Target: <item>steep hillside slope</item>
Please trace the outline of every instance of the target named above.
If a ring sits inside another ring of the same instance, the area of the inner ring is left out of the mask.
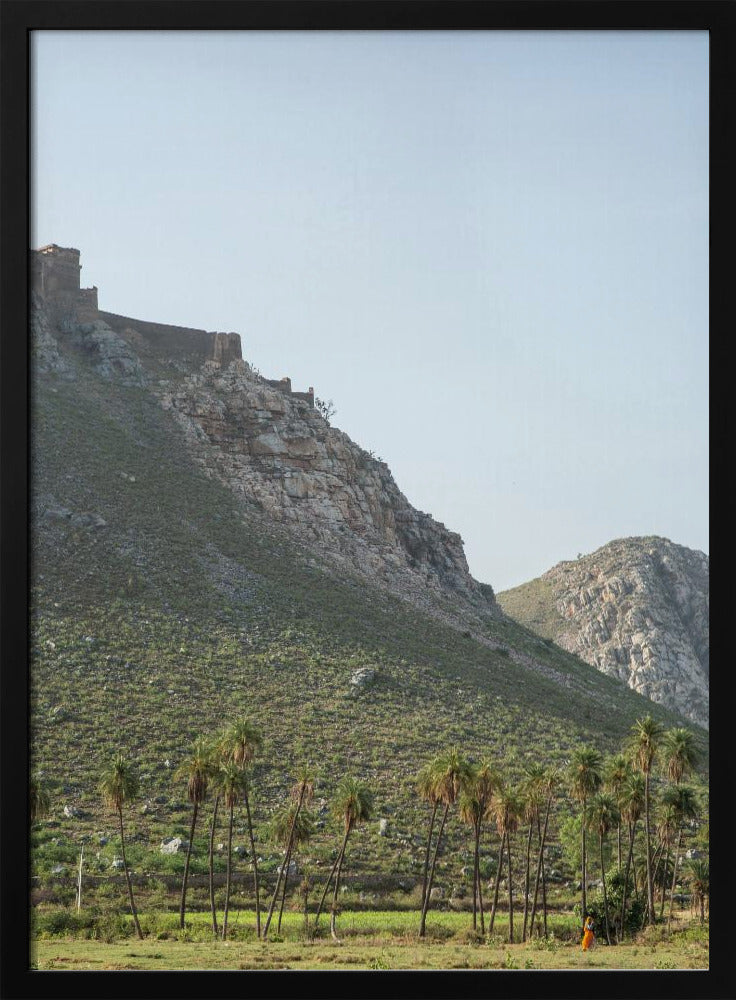
[[[78,322],[67,314],[60,324],[48,302],[38,295],[33,298],[32,320],[36,363],[40,372],[62,372],[69,378],[72,370],[63,350],[75,350],[88,358],[94,370],[106,380],[147,389],[174,418],[196,463],[209,476],[218,479],[241,499],[265,512],[270,521],[284,523],[294,538],[312,547],[320,561],[339,571],[350,570],[429,610],[447,597],[473,620],[488,615],[501,616],[491,587],[481,585],[470,576],[460,536],[411,506],[398,488],[387,466],[330,424],[313,405],[313,393],[292,393],[289,379],[270,381],[260,376],[240,356],[240,337],[181,329],[182,351],[176,349],[177,329],[101,312],[94,321]],[[208,358],[201,350],[211,337],[217,355]],[[226,338],[228,351],[217,350]]]
[[[705,727],[708,723],[709,649],[709,565],[708,556],[658,537],[618,539],[575,561],[562,562],[535,580],[498,595],[499,604],[515,619],[656,702],[664,704]]]
[[[147,368],[131,344],[105,324],[59,325],[38,303],[34,324],[32,515],[32,758],[52,786],[54,818],[37,836],[34,863],[40,869],[74,858],[79,835],[93,836],[100,872],[112,865],[114,819],[102,809],[96,787],[100,767],[117,748],[129,754],[141,774],[141,800],[130,822],[132,862],[141,871],[171,870],[157,846],[164,837],[188,835],[185,791],[172,775],[196,735],[213,733],[245,711],[257,720],[265,740],[254,778],[256,835],[267,872],[280,857],[267,838],[268,817],[303,759],[318,768],[318,800],[328,798],[338,777],[348,770],[370,781],[378,802],[376,821],[356,842],[351,861],[362,873],[387,874],[413,885],[423,859],[424,808],[415,795],[412,776],[427,759],[454,742],[475,757],[488,753],[516,775],[530,758],[563,764],[580,739],[611,751],[650,704],[625,686],[499,615],[491,594],[467,577],[450,532],[418,518],[417,532],[441,559],[412,552],[397,512],[406,508],[385,467],[368,465],[364,485],[387,494],[362,514],[366,532],[331,552],[329,540],[342,534],[329,515],[311,520],[314,538],[268,508],[267,485],[285,493],[295,452],[244,453],[243,444],[272,433],[271,442],[305,441],[306,500],[324,475],[322,510],[330,492],[345,524],[361,506],[360,494],[328,479],[342,447],[346,467],[360,449],[299,405],[280,415],[267,387],[239,363],[166,377]],[[313,856],[317,867],[328,862],[335,836],[325,815],[319,821]],[[683,724],[680,717],[657,705],[652,712],[666,725]],[[449,845],[465,843],[465,834],[453,818]],[[377,560],[367,572],[351,554],[363,551]],[[214,420],[219,405],[233,418]],[[206,855],[203,831],[197,857]]]

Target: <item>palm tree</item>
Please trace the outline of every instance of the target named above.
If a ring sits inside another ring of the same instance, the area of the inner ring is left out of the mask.
[[[477,912],[480,912],[481,933],[485,934],[485,928],[480,873],[480,842],[482,823],[489,813],[494,792],[500,785],[500,777],[489,761],[483,761],[477,768],[473,768],[468,786],[461,791],[459,802],[461,818],[473,828],[474,838],[473,901],[473,930],[477,929]]]
[[[472,779],[472,768],[469,762],[454,746],[450,751],[436,758],[430,767],[435,781],[435,792],[440,803],[445,805],[427,882],[421,915],[419,936],[424,938],[426,931],[426,921],[435,869],[442,836],[450,807],[456,802],[462,789],[468,786]]]
[[[603,888],[605,927],[607,943],[611,944],[608,914],[603,844],[612,826],[620,821],[620,814],[616,802],[612,796],[599,793],[593,797],[589,805],[588,822],[590,829],[597,831],[599,838],[599,844],[601,873]]]
[[[586,809],[588,799],[597,792],[602,782],[601,768],[602,764],[601,754],[594,747],[580,746],[573,753],[570,766],[570,790],[573,798],[581,803],[582,873],[582,920],[586,919],[587,911],[586,820]]]
[[[692,859],[687,862],[687,878],[693,894],[695,902],[700,904],[700,922],[703,923],[705,919],[705,901],[709,894],[709,862],[704,859]]]
[[[694,790],[690,787],[677,784],[674,790],[675,794],[672,800],[678,834],[674,857],[673,875],[671,887],[668,920],[668,930],[671,928],[673,905],[683,828],[684,822],[696,818],[698,814],[698,807],[697,800]]]
[[[699,761],[701,754],[699,743],[693,731],[680,727],[665,730],[662,740],[662,758],[668,776],[679,791],[682,777],[693,772]],[[698,811],[693,789],[689,789],[682,795],[677,795],[672,799],[677,821],[678,837],[675,852],[668,921],[668,931],[671,927],[673,903],[682,833],[682,825],[685,819],[694,818]]]
[[[539,886],[541,875],[542,887],[544,934],[547,938],[547,920],[546,887],[544,864],[544,850],[552,801],[560,779],[560,774],[556,767],[549,767],[545,772],[543,787],[546,798],[544,823],[540,835],[540,844],[530,924],[533,931],[536,910]]]
[[[522,942],[526,941],[527,927],[529,912],[530,882],[531,872],[531,847],[533,832],[536,826],[538,836],[541,840],[540,823],[540,811],[544,796],[545,769],[543,765],[531,762],[524,767],[525,775],[522,786],[523,804],[523,817],[529,824],[527,836],[523,920]]]
[[[677,806],[677,786],[669,786],[662,794],[657,830],[659,842],[657,852],[658,856],[654,865],[654,878],[655,886],[661,882],[660,919],[663,917],[667,884],[669,871],[669,861],[672,844],[678,827]]]
[[[506,845],[506,834],[501,832],[501,835],[494,882],[494,892],[489,923],[489,935],[493,932],[498,901],[499,891],[503,868],[503,862]],[[494,791],[494,795],[491,806],[491,814],[495,820],[497,816],[498,805],[506,793],[506,786],[503,778]]]
[[[50,812],[50,796],[47,787],[46,787],[40,774],[35,773],[31,775],[29,785],[29,806],[30,820],[31,824],[44,817]]]
[[[122,858],[126,879],[130,905],[138,937],[142,940],[143,936],[137,914],[126,857],[122,809],[124,804],[128,802],[137,795],[139,787],[138,778],[123,754],[118,753],[112,762],[103,773],[99,785],[99,790],[106,804],[117,812],[119,820]]]
[[[685,775],[693,772],[699,761],[701,754],[699,744],[695,735],[692,731],[684,728],[672,728],[664,732],[661,745],[663,762],[668,776],[677,786]]]
[[[229,812],[226,886],[222,933],[222,941],[226,940],[228,920],[231,880],[232,836],[234,808],[241,797],[245,799],[247,795],[247,773],[231,760],[221,764],[216,780],[219,786],[219,790],[225,805]]]
[[[273,829],[275,838],[285,844],[285,859],[278,872],[276,885],[263,932],[264,939],[266,938],[270,924],[282,877],[284,874],[284,886],[278,924],[279,931],[285,898],[289,864],[295,843],[307,839],[308,833],[308,824],[298,825],[302,807],[307,805],[312,801],[314,790],[314,777],[307,767],[303,766],[299,772],[297,780],[290,792],[294,805],[281,818],[289,822],[286,830],[280,829],[278,819]]]
[[[215,937],[219,937],[214,887],[214,840],[217,823],[217,819],[221,793],[219,779],[219,770],[221,765],[225,760],[225,752],[223,746],[223,734],[219,734],[209,744],[208,750],[210,770],[209,778],[214,787],[215,795],[210,827],[208,853],[209,892],[213,933]]]
[[[436,815],[440,803],[440,799],[437,789],[436,779],[430,763],[421,769],[416,780],[416,787],[419,797],[430,804],[432,808],[423,869],[421,904],[423,910],[427,890],[427,883],[432,837]]]
[[[647,891],[648,923],[653,924],[655,920],[654,901],[654,888],[650,830],[650,774],[662,735],[662,726],[649,715],[637,720],[632,728],[630,750],[635,762],[645,779],[645,795],[644,808],[647,872]]]
[[[630,760],[622,753],[617,753],[608,760],[604,768],[604,785],[611,794],[620,810],[621,804],[621,798],[624,786],[632,769]],[[617,824],[617,858],[619,871],[622,867],[621,822],[620,818]]]
[[[243,771],[251,764],[262,745],[262,736],[254,724],[246,717],[242,717],[227,729],[220,742],[220,749],[225,758],[230,760]],[[254,839],[248,782],[245,782],[243,791],[254,876],[254,883],[257,938],[261,936],[258,866]]]
[[[294,850],[306,843],[314,833],[315,827],[314,815],[308,809],[303,807],[300,811],[293,829],[292,840],[292,849],[289,853],[289,862]],[[284,869],[283,890],[282,890],[277,927],[277,933],[280,933],[283,913],[288,883],[289,863],[286,861]],[[292,812],[296,808],[293,804],[288,811]]]
[[[180,908],[180,928],[184,929],[187,885],[197,817],[199,807],[205,799],[212,765],[209,745],[202,737],[195,741],[190,755],[175,772],[176,780],[187,779],[187,797],[193,808],[182,886]]]
[[[632,772],[626,780],[622,788],[619,806],[623,820],[627,822],[629,837],[629,848],[624,879],[620,920],[622,937],[624,932],[625,922],[625,910],[629,876],[632,862],[637,823],[644,808],[645,785],[644,778],[640,773]]]
[[[498,832],[506,844],[508,868],[509,910],[509,942],[513,944],[513,875],[511,849],[511,837],[517,830],[523,811],[523,803],[517,792],[507,785],[496,793],[494,801],[494,813]]]
[[[315,918],[315,929],[322,909],[329,885],[334,875],[334,886],[330,928],[332,937],[336,939],[335,924],[339,883],[349,835],[356,826],[372,817],[373,809],[373,796],[364,783],[352,777],[345,777],[338,785],[332,807],[333,815],[343,820],[344,838],[336,860],[325,887]]]

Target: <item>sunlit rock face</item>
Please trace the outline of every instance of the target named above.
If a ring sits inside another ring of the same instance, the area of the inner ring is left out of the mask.
[[[615,540],[589,555],[558,564],[534,582],[514,591],[516,602],[526,586],[549,596],[544,599],[554,603],[552,632],[556,642],[606,673],[615,676],[646,697],[670,707],[703,726],[708,726],[709,684],[709,558],[704,554],[655,536]],[[513,614],[503,594],[501,604]]]
[[[380,581],[403,583],[412,589],[457,595],[493,614],[500,614],[489,588],[481,586],[470,576],[460,536],[410,505],[397,486],[387,465],[354,443],[344,432],[332,427],[308,401],[273,385],[254,373],[245,361],[237,360],[225,366],[210,361],[177,384],[159,390],[162,405],[177,418],[201,464],[245,499],[256,503],[274,519],[292,527],[306,541],[319,548],[325,558]]]
[[[256,506],[307,544],[322,564],[369,578],[434,613],[449,598],[448,617],[502,616],[490,586],[480,584],[470,576],[460,536],[409,504],[397,486],[387,465],[332,426],[314,406],[314,390],[292,391],[290,378],[265,379],[243,359],[240,335],[173,326],[98,310],[96,289],[79,289],[79,250],[54,245],[33,252],[32,340],[36,372],[52,372],[74,380],[77,365],[82,358],[103,378],[137,386],[153,394],[178,423],[197,462],[247,503]]]

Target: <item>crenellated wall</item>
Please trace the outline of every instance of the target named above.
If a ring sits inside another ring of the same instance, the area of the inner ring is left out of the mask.
[[[152,322],[99,310],[97,287],[80,288],[80,250],[51,244],[30,252],[30,273],[33,290],[43,299],[49,316],[58,324],[82,325],[102,321],[131,345],[142,358],[161,363],[174,359],[192,367],[200,367],[205,361],[214,361],[223,367],[243,358],[240,334],[233,332],[223,333]],[[314,391],[311,386],[307,392],[292,392],[291,379],[287,377],[280,380],[265,380],[270,385],[295,398],[303,400],[314,406]]]
[[[181,357],[198,364],[208,360],[216,360],[223,364],[242,357],[240,336],[236,333],[218,333],[195,328],[186,328],[168,324],[157,323],[100,310],[98,314],[99,318],[138,349],[142,349],[145,353],[162,358]]]

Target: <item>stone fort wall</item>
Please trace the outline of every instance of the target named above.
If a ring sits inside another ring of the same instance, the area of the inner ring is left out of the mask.
[[[242,358],[241,338],[238,333],[219,333],[141,320],[98,309],[98,317],[133,346],[146,352],[161,357],[186,357],[200,364],[207,360],[216,360],[223,364]]]
[[[52,244],[30,252],[30,273],[32,288],[43,300],[55,320],[83,324],[101,320],[122,337],[138,352],[155,360],[175,357],[197,366],[211,359],[225,366],[234,360],[242,360],[241,336],[235,332],[223,333],[146,321],[98,309],[98,287],[80,288],[80,250]],[[314,391],[311,386],[307,392],[292,391],[291,380],[287,378],[264,381],[288,395],[314,404]]]

